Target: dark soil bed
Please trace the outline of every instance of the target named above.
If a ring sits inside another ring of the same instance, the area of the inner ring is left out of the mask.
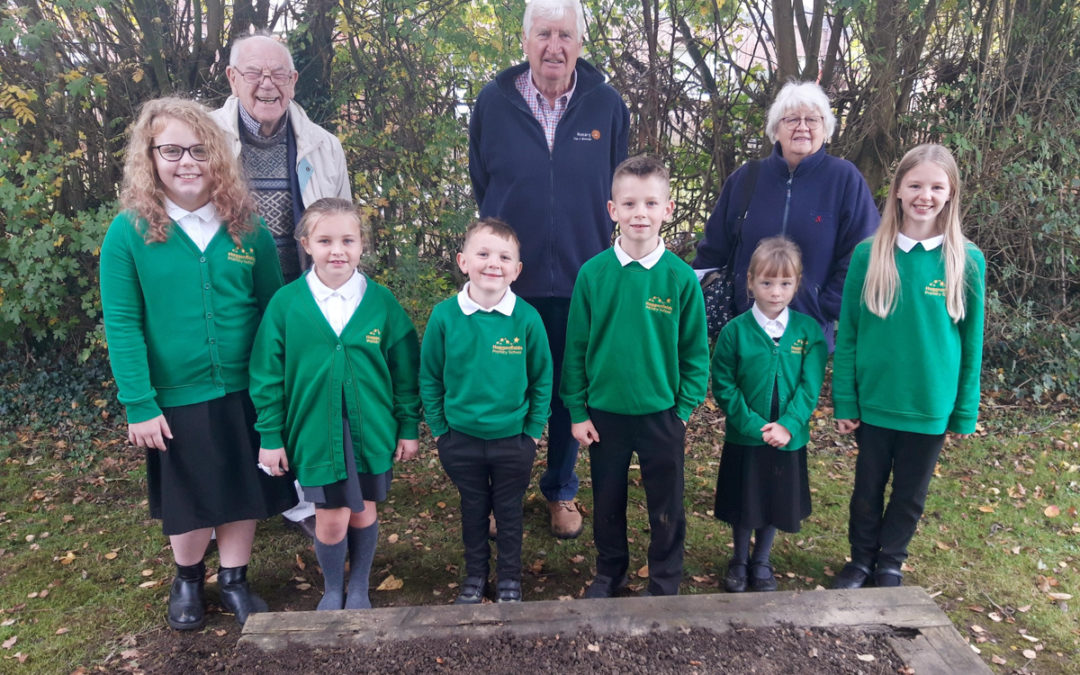
[[[600,636],[588,631],[567,635],[521,637],[505,633],[488,638],[430,639],[380,643],[365,647],[337,648],[311,648],[292,645],[267,653],[251,645],[236,645],[237,631],[208,631],[193,635],[164,632],[150,637],[151,644],[140,644],[140,663],[131,669],[150,673],[248,672],[271,673],[425,673],[429,672],[484,673],[690,673],[720,672],[774,674],[806,673],[835,674],[903,673],[907,671],[886,642],[889,633],[846,630],[806,629],[784,625],[764,630],[735,626],[724,632],[695,629],[681,632],[655,633],[641,636],[613,635]]]

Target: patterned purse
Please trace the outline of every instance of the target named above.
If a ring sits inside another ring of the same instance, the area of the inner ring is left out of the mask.
[[[740,195],[740,208],[737,212],[741,214],[736,221],[735,230],[736,236],[734,244],[730,249],[727,263],[706,275],[701,282],[705,306],[709,340],[714,340],[724,326],[735,316],[733,273],[736,255],[741,245],[743,223],[748,213],[750,203],[756,184],[761,165],[761,160],[749,160],[748,165],[748,175],[743,184],[743,189]]]

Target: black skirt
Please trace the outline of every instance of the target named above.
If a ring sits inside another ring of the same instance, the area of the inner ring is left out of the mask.
[[[291,477],[270,477],[258,469],[259,436],[254,430],[256,414],[246,389],[205,402],[163,409],[163,413],[174,438],[166,441],[167,451],[146,450],[149,502],[151,517],[161,519],[164,535],[175,535],[236,521],[264,519],[292,507],[298,502]]]
[[[786,532],[798,532],[801,526],[801,521],[812,513],[808,478],[806,446],[795,450],[781,450],[768,445],[748,446],[725,442],[719,468],[714,509],[715,517],[735,527],[755,529],[771,525]]]
[[[358,473],[355,458],[350,426],[347,418],[343,418],[343,446],[347,475],[345,479],[324,486],[306,486],[301,484],[305,501],[311,502],[318,508],[328,509],[347,507],[355,514],[364,511],[364,501],[382,502],[386,500],[392,478],[392,469],[379,474]]]

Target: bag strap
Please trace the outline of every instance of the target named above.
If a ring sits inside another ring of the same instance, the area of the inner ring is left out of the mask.
[[[746,217],[759,175],[762,163],[760,159],[755,159],[747,161],[747,175],[741,186],[738,214],[736,222],[736,240],[729,253],[728,269],[733,271],[733,265],[736,252],[741,244],[742,234],[742,224]]]

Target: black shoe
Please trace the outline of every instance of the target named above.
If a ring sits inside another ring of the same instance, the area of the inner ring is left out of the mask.
[[[455,599],[454,604],[480,604],[483,600],[486,588],[487,581],[484,577],[476,576],[469,576],[463,581],[458,597]]]
[[[511,579],[504,579],[498,581],[496,589],[496,603],[518,603],[522,601],[521,583],[517,580]]]
[[[880,566],[876,568],[874,578],[876,587],[898,587],[902,585],[903,575],[899,569],[891,567],[882,567]]]
[[[268,611],[268,606],[258,595],[251,591],[246,578],[247,565],[236,567],[220,567],[218,573],[218,580],[220,600],[224,609],[234,614],[238,623],[243,625],[250,614]]]
[[[777,590],[778,585],[774,575],[774,571],[771,565],[767,563],[756,563],[751,565],[750,570],[750,590],[756,592],[769,592]]]
[[[836,589],[855,589],[862,588],[871,576],[871,570],[866,566],[855,562],[851,562],[846,564],[839,574],[835,578],[831,588]]]
[[[606,598],[611,597],[616,593],[625,588],[628,584],[628,577],[623,573],[618,579],[614,579],[606,575],[597,574],[586,590],[583,597],[587,599]]]
[[[732,593],[741,593],[746,591],[748,583],[747,572],[747,564],[744,562],[738,562],[733,560],[728,563],[727,571],[724,578],[724,587],[727,592]]]
[[[299,530],[309,538],[314,540],[316,536],[315,525],[315,516],[313,515],[298,521],[294,521],[290,520],[283,515],[282,518],[287,527]]]
[[[167,622],[170,627],[176,630],[196,630],[202,628],[205,623],[205,599],[204,595],[205,565],[200,562],[198,566],[200,573],[197,578],[189,579],[182,579],[178,576],[174,578],[170,592],[167,614]]]

